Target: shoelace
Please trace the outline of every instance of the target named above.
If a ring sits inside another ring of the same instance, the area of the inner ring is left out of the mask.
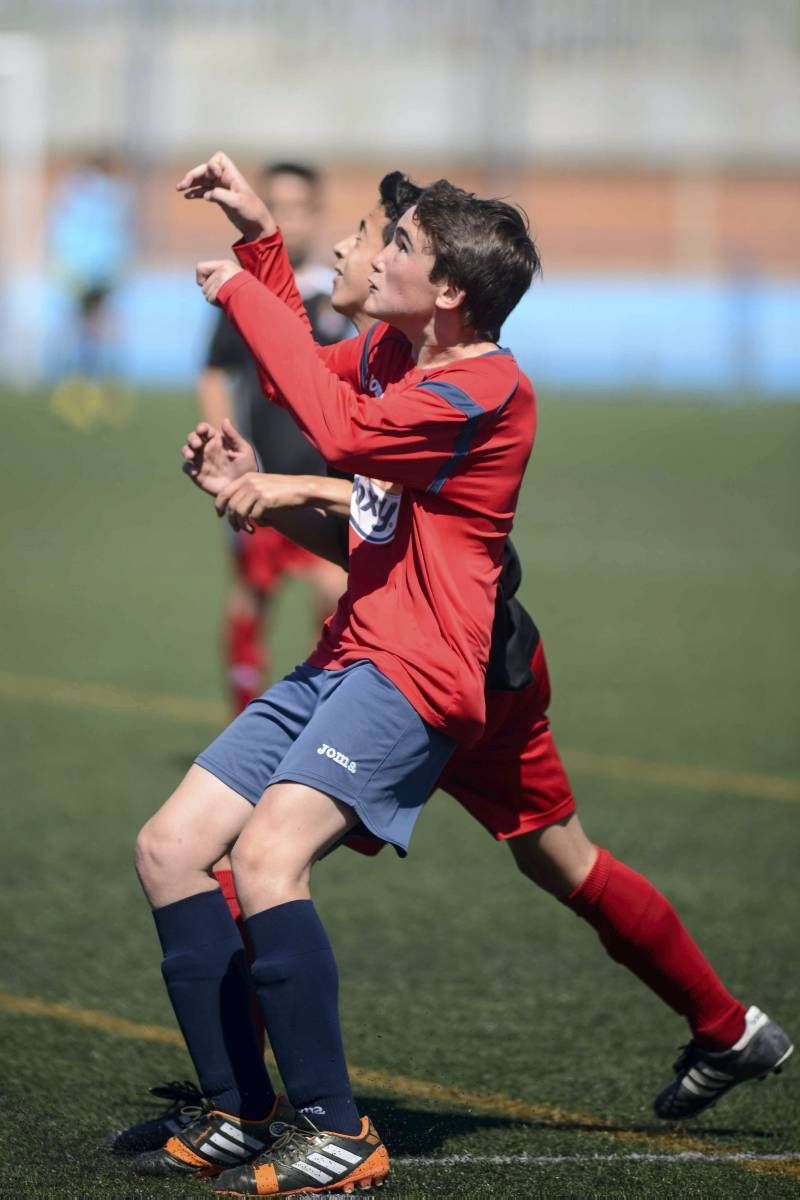
[[[185,1132],[186,1132],[192,1123],[200,1119],[205,1117],[214,1110],[212,1105],[205,1097],[201,1096],[199,1103],[183,1105],[179,1110],[180,1115],[187,1117],[189,1123]]]
[[[678,1056],[673,1065],[673,1070],[675,1074],[679,1074],[689,1069],[697,1063],[701,1057],[700,1051],[693,1041],[679,1047]]]
[[[185,1104],[198,1104],[202,1099],[202,1094],[197,1086],[192,1082],[187,1080],[181,1081],[174,1080],[150,1088],[149,1093],[161,1099],[172,1101],[174,1105]]]
[[[309,1136],[315,1136],[320,1132],[314,1128],[307,1129],[281,1122],[275,1122],[273,1128],[278,1125],[284,1125],[284,1130],[276,1138],[269,1149],[265,1151],[264,1157],[272,1159],[278,1159],[285,1163],[294,1156],[296,1150],[306,1148]]]
[[[171,1101],[170,1107],[165,1110],[160,1119],[165,1119],[171,1116],[179,1116],[187,1118],[187,1123],[207,1114],[211,1109],[211,1105],[196,1085],[190,1081],[172,1081],[149,1088],[150,1093],[160,1099]]]

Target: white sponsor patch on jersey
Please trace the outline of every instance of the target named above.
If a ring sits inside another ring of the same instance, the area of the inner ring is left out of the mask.
[[[372,543],[386,543],[393,539],[396,530],[403,489],[401,485],[377,481],[355,474],[352,490],[350,512],[350,524],[361,538]]]

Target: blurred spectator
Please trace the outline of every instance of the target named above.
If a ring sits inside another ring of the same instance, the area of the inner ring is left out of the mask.
[[[132,208],[130,183],[119,175],[110,156],[98,153],[62,178],[56,190],[49,225],[49,248],[50,258],[59,281],[68,291],[71,308],[70,331],[57,357],[58,373],[77,375],[93,380],[117,374],[115,329],[109,315],[109,301],[131,256],[133,242],[131,222]]]
[[[344,571],[288,541],[275,530],[264,526],[251,535],[243,533],[231,537],[233,578],[223,617],[222,639],[224,662],[234,709],[238,712],[265,689],[269,662],[264,638],[271,603],[285,575],[302,575],[313,586],[318,625],[332,612],[346,584]],[[256,445],[264,471],[283,474],[325,474],[325,464],[299,430],[288,413],[263,399],[253,359],[234,327],[220,311],[212,335],[205,367],[197,383],[201,416],[217,428],[225,416],[231,416],[240,431]],[[321,212],[321,180],[316,169],[302,164],[284,162],[268,165],[261,174],[260,189],[280,228],[317,341],[326,345],[349,335],[349,322],[333,311],[330,303],[331,271],[313,259]]]

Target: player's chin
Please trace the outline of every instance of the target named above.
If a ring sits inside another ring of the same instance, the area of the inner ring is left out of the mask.
[[[374,317],[381,319],[385,318],[388,314],[379,292],[370,287],[363,306],[365,312]]]
[[[340,276],[335,276],[331,291],[331,305],[336,312],[348,316],[353,308],[358,308],[359,306],[356,302],[351,290]]]

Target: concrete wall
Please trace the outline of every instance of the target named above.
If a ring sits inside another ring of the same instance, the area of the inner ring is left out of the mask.
[[[442,155],[474,160],[676,162],[800,162],[800,8],[791,0],[635,0],[413,0],[139,0],[0,0],[0,29],[30,29],[41,39],[47,69],[49,146],[58,151],[121,142],[152,158],[171,158],[196,146],[223,141],[241,151],[312,154],[318,156],[373,159],[376,152],[434,162]]]

